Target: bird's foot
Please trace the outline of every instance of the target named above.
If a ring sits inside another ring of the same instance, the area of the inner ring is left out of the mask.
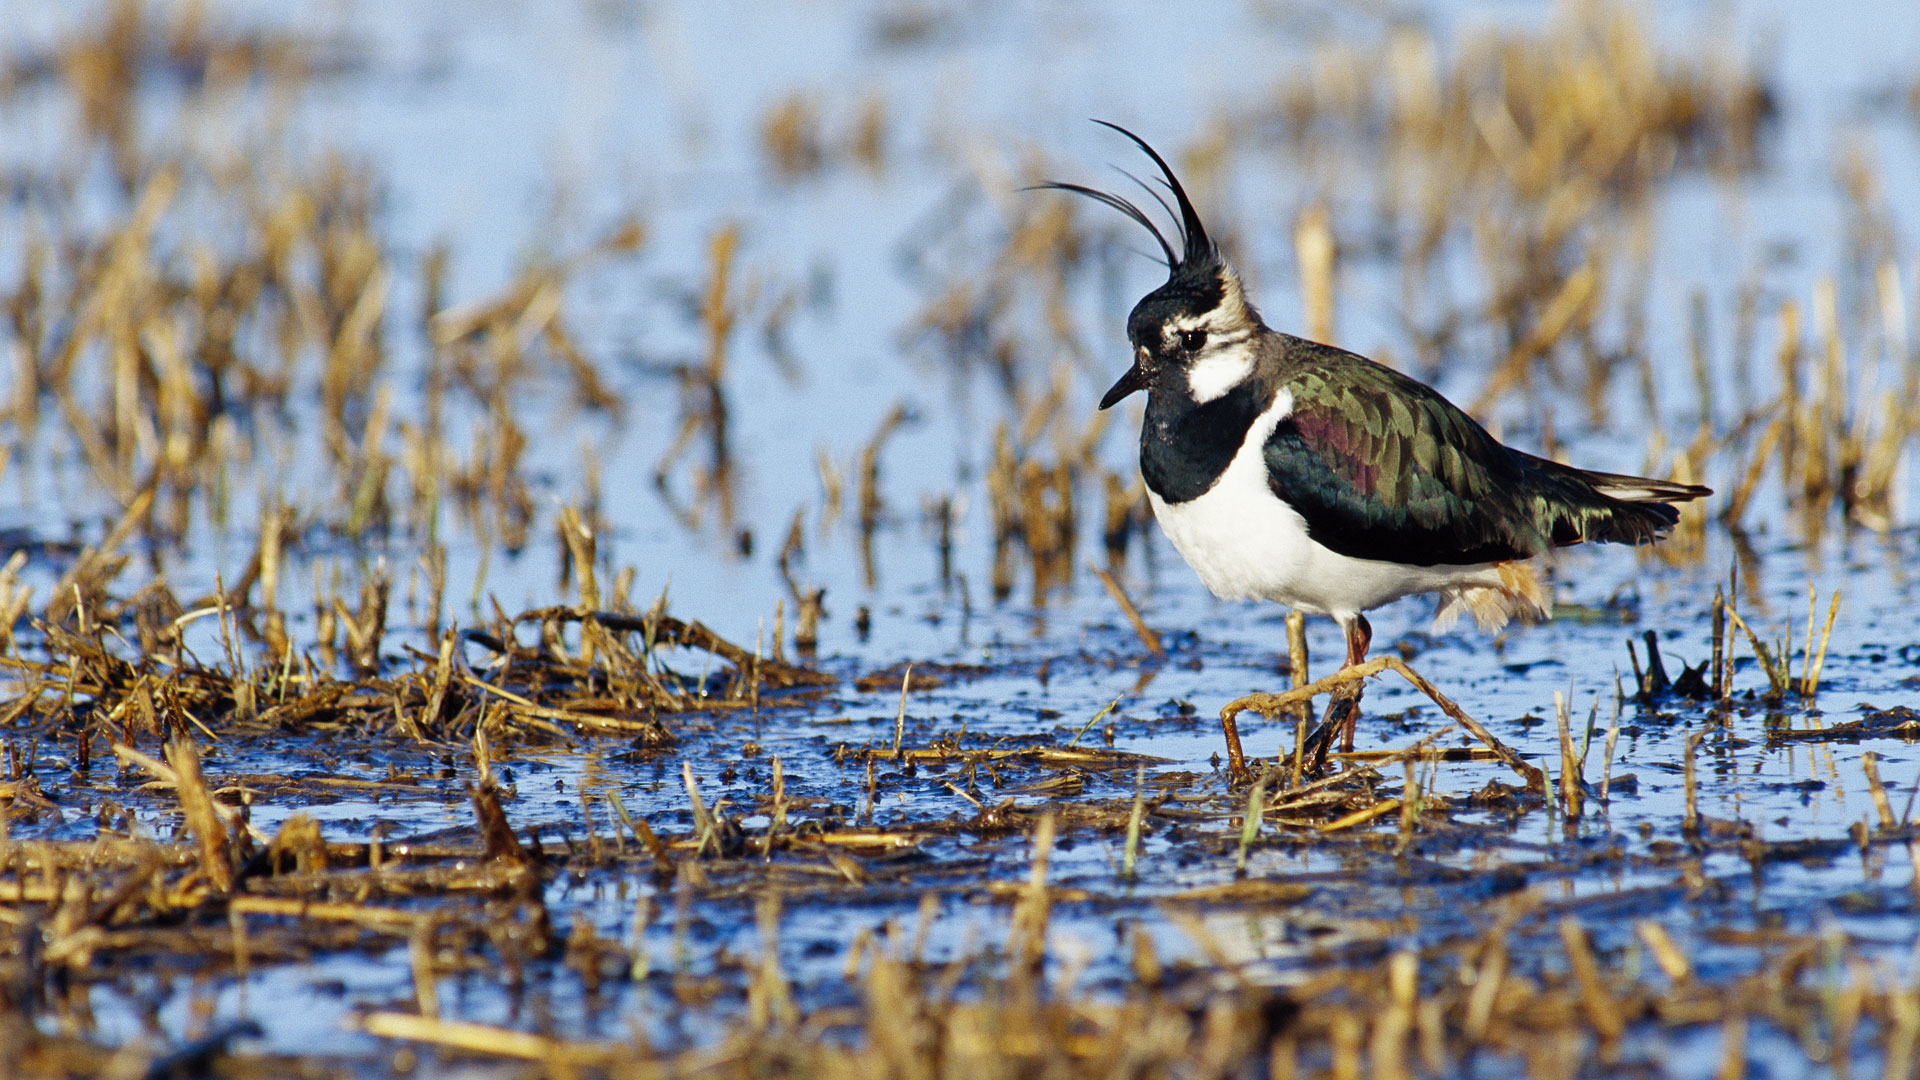
[[[1221,717],[1228,758],[1227,767],[1229,782],[1235,784],[1251,780],[1251,773],[1247,767],[1237,726],[1237,714],[1246,707],[1241,704],[1249,699],[1243,698],[1231,703],[1223,709]]]
[[[1340,738],[1344,749],[1350,749],[1354,724],[1359,712],[1359,698],[1363,680],[1374,673],[1382,665],[1370,663],[1345,668],[1308,686],[1278,693],[1254,692],[1228,703],[1222,710],[1222,721],[1227,743],[1229,776],[1235,783],[1248,781],[1253,777],[1241,750],[1236,719],[1241,712],[1252,712],[1270,719],[1290,715],[1298,718],[1316,694],[1332,693],[1325,717],[1301,738],[1296,757],[1302,777],[1318,775],[1324,768],[1335,739]]]
[[[1244,712],[1251,712],[1270,719],[1293,711],[1298,697],[1292,692],[1277,694],[1256,691],[1228,703],[1220,712],[1228,758],[1227,765],[1229,781],[1234,784],[1250,783],[1255,776],[1245,761],[1237,726],[1237,717]]]
[[[1335,673],[1307,685],[1279,693],[1253,693],[1229,703],[1222,711],[1222,720],[1229,733],[1229,751],[1239,777],[1251,776],[1239,754],[1239,742],[1235,717],[1249,710],[1269,719],[1299,715],[1294,708],[1315,696],[1348,688],[1390,669],[1437,705],[1444,714],[1493,751],[1500,760],[1524,779],[1529,789],[1545,796],[1549,791],[1544,771],[1526,762],[1398,657],[1390,655],[1371,658],[1360,664],[1347,666]],[[1331,723],[1323,723],[1315,733],[1301,740],[1302,751],[1318,740],[1329,743],[1337,732]]]

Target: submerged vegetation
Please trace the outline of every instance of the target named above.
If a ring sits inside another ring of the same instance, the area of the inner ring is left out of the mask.
[[[808,327],[852,275],[781,272],[742,213],[675,230],[628,206],[545,232],[502,283],[464,291],[462,236],[410,247],[378,160],[299,147],[279,109],[380,69],[378,52],[351,34],[234,30],[211,7],[115,0],[53,42],[0,56],[0,112],[57,116],[68,155],[2,160],[0,510],[0,1037],[22,1075],[371,1075],[487,1059],[550,1075],[1159,1076],[1748,1075],[1916,1075],[1920,996],[1910,958],[1920,876],[1912,781],[1914,625],[1908,603],[1920,276],[1868,141],[1839,140],[1831,171],[1846,230],[1831,245],[1678,290],[1660,256],[1663,202],[1685,184],[1738,195],[1775,169],[1791,88],[1734,51],[1666,47],[1639,8],[1570,2],[1542,27],[1464,36],[1381,28],[1373,45],[1322,49],[1274,86],[1206,117],[1182,162],[1264,297],[1298,296],[1300,329],[1408,367],[1541,453],[1593,439],[1629,467],[1721,489],[1643,562],[1648,596],[1561,576],[1551,651],[1596,652],[1585,666],[1408,630],[1362,672],[1310,671],[1305,626],[1271,619],[1245,647],[1169,587],[1126,440],[1087,397],[1112,355],[1125,242],[1066,200],[1014,196],[1052,157],[985,153],[881,92],[782,89],[752,126],[755,162],[785,199],[853,175],[879,186],[931,149],[954,186],[899,235],[891,271],[921,298],[884,328],[919,383],[943,383],[961,459],[910,445],[932,411],[926,391],[855,378],[875,410],[749,426],[765,393],[832,381],[847,321]],[[1393,746],[1342,754],[1319,776],[1300,755],[1312,698],[1391,670],[1367,725]],[[877,18],[866,46],[892,57],[947,39],[969,15],[932,6]],[[909,656],[885,637],[922,599],[959,651]],[[819,491],[797,493],[752,472],[751,443],[808,465]],[[1235,178],[1282,158],[1299,171],[1287,205]],[[634,288],[641,263],[657,305],[609,318],[606,279]],[[744,635],[692,617],[768,608]],[[659,436],[617,465],[620,433],[643,425]],[[749,601],[742,567],[764,563],[778,585]],[[727,568],[689,589],[673,575],[702,558]],[[1814,590],[1823,556],[1864,570]],[[926,587],[894,567],[931,550]]]

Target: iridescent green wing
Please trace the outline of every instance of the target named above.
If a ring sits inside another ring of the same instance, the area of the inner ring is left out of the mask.
[[[1535,460],[1505,448],[1461,410],[1421,383],[1360,357],[1319,346],[1319,355],[1285,382],[1294,404],[1264,445],[1271,489],[1301,513],[1314,540],[1335,551],[1352,557],[1421,565],[1485,563],[1532,556],[1581,536],[1566,519],[1578,503],[1594,501],[1592,489],[1532,467]]]

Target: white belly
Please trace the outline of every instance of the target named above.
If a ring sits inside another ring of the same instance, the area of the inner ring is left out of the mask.
[[[1417,567],[1343,556],[1310,539],[1302,516],[1271,492],[1262,448],[1277,424],[1291,412],[1292,396],[1282,389],[1271,407],[1253,423],[1241,448],[1214,486],[1196,499],[1171,505],[1149,490],[1150,505],[1165,534],[1213,594],[1224,599],[1268,599],[1308,612],[1342,616],[1363,612],[1408,595],[1472,585],[1498,585],[1498,575],[1491,565]]]

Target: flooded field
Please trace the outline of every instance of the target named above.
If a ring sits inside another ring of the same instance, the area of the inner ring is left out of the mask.
[[[1920,423],[1920,11],[1906,4],[1414,4],[986,5],[928,2],[281,5],[0,2],[0,1013],[0,1041],[23,1076],[1920,1076],[1920,580]],[[1512,445],[1589,467],[1713,486],[1658,548],[1569,548],[1551,565],[1552,619],[1487,635],[1412,598],[1372,613],[1376,658],[1354,753],[1304,769],[1293,703],[1238,713],[1245,769],[1233,769],[1221,710],[1335,675],[1343,645],[1330,621],[1212,599],[1152,523],[1136,462],[1139,407],[1094,408],[1127,363],[1126,313],[1164,274],[1119,214],[1033,185],[1053,179],[1123,187],[1134,150],[1088,117],[1120,122],[1167,152],[1272,325],[1359,351],[1432,383]]]

